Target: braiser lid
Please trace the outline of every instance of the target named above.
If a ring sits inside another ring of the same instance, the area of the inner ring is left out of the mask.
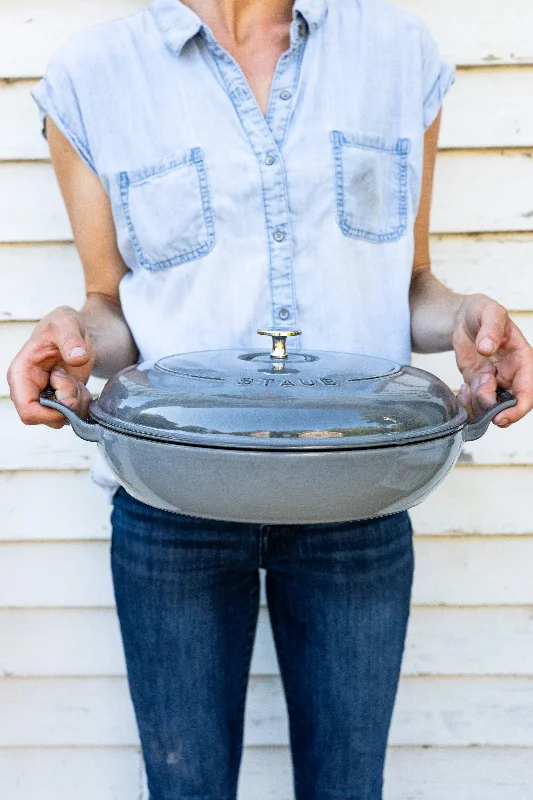
[[[131,435],[167,442],[206,446],[268,450],[291,449],[336,449],[391,446],[443,436],[461,428],[466,423],[466,413],[447,386],[430,373],[370,356],[322,351],[285,351],[286,332],[269,332],[274,338],[274,350],[231,350],[209,351],[170,356],[153,363],[145,363],[124,370],[107,383],[99,399],[91,404],[90,415],[103,426]]]

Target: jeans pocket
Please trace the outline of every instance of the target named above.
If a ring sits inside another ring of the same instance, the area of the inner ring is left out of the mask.
[[[139,264],[149,271],[161,271],[199,258],[210,252],[214,245],[214,224],[203,154],[201,148],[194,148],[184,153],[168,157],[154,165],[119,173],[120,194],[130,236]]]
[[[338,225],[346,236],[376,243],[390,242],[399,239],[407,230],[408,206],[408,158],[412,142],[404,137],[389,143],[379,136],[362,132],[351,134],[333,131],[331,135],[335,172]]]

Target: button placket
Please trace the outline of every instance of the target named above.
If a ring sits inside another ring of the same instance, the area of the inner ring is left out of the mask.
[[[292,244],[288,200],[288,192],[282,158],[275,132],[269,123],[269,118],[275,120],[278,133],[282,140],[291,112],[292,102],[279,100],[279,96],[288,84],[293,89],[299,73],[299,48],[291,48],[280,60],[274,79],[278,84],[271,93],[271,102],[266,120],[262,113],[239,67],[208,34],[206,38],[207,47],[212,56],[220,76],[250,143],[258,162],[261,174],[263,202],[268,238],[272,316],[272,320],[275,325],[281,320],[292,327],[297,326],[292,267]],[[273,105],[278,107],[272,116],[271,111]]]

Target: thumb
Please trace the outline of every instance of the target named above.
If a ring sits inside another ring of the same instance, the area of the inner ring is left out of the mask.
[[[84,332],[83,325],[80,319],[75,315],[65,314],[53,323],[53,336],[54,342],[61,354],[62,359],[65,364],[75,367],[81,367],[85,365],[90,361],[91,355],[91,345],[85,337]]]
[[[484,307],[481,312],[480,328],[476,338],[476,348],[480,354],[487,357],[492,355],[498,351],[503,343],[506,335],[506,330],[509,320],[508,312],[505,308],[495,301],[490,301]]]

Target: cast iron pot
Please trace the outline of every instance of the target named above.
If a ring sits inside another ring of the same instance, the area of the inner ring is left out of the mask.
[[[40,402],[63,413],[79,437],[96,443],[118,480],[132,496],[154,507],[193,516],[250,523],[291,524],[335,522],[370,518],[405,510],[421,502],[435,489],[458,459],[462,443],[481,437],[497,413],[517,403],[509,393],[500,393],[500,402],[472,424],[450,388],[427,371],[368,356],[322,351],[286,351],[286,339],[299,331],[258,331],[274,338],[272,351],[219,350],[177,355],[127,368],[108,381],[101,395],[91,403],[88,422],[44,392]]]

